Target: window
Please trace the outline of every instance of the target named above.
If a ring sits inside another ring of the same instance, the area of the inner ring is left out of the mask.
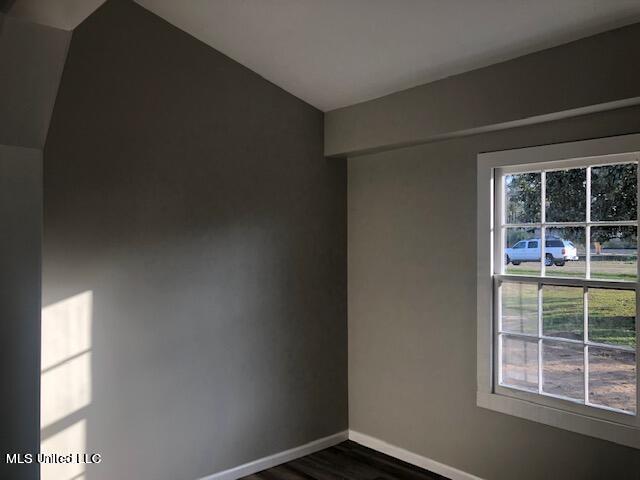
[[[479,155],[478,172],[478,403],[482,406],[640,448],[640,423],[638,419],[638,326],[635,318],[638,305],[638,170],[640,135],[626,136]]]
[[[607,410],[630,414],[636,414],[636,339],[637,223],[638,165],[634,158],[614,156],[572,161],[550,162],[531,172],[531,166],[504,167],[495,169],[496,195],[494,218],[501,219],[495,230],[495,243],[508,245],[524,236],[539,235],[547,247],[541,252],[538,239],[528,241],[527,252],[516,252],[504,247],[504,264],[494,267],[496,282],[494,290],[498,307],[495,341],[498,360],[494,368],[498,386],[526,391]],[[556,278],[567,278],[561,284]]]

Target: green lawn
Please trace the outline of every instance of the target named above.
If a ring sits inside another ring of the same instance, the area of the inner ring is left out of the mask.
[[[632,281],[636,281],[637,276],[635,273],[625,272],[610,272],[605,271],[601,272],[592,272],[591,278],[609,280]],[[584,278],[585,274],[584,271],[568,270],[560,271],[560,267],[555,267],[552,271],[547,267],[547,276],[553,276],[563,278]],[[506,269],[506,273],[511,274],[536,276],[540,274],[540,269],[522,268],[520,265],[518,269],[511,267]]]
[[[617,280],[624,281],[635,281],[637,276],[636,259],[628,257],[609,257],[591,261],[591,277],[595,279]],[[546,267],[546,275],[549,276],[565,278],[585,278],[586,263],[584,259],[577,261],[568,261],[562,266],[558,266],[554,265]],[[531,262],[527,262],[516,266],[512,264],[507,265],[505,269],[506,273],[519,275],[539,275],[540,269],[539,263]]]
[[[591,341],[602,343],[631,346],[636,345],[635,323],[635,291],[591,288],[589,292],[589,337]],[[566,338],[583,339],[583,301],[582,288],[576,287],[544,286],[543,291],[543,327],[545,335],[558,336]],[[531,326],[535,324],[537,313],[537,294],[535,288],[519,288],[517,284],[505,284],[503,292],[503,324],[519,324],[526,323],[525,331],[531,331]]]

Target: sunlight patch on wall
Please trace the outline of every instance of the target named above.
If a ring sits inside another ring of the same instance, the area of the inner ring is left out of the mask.
[[[91,347],[91,331],[93,299],[93,295],[90,290],[45,307],[42,312],[42,370],[50,369],[55,365],[81,353],[88,351]]]
[[[41,428],[47,427],[90,404],[91,400],[91,387],[90,383],[91,365],[91,355],[89,351],[71,359],[60,364],[51,370],[45,371],[41,376],[41,389],[42,393],[41,408]]]
[[[42,312],[41,365],[41,454],[82,454],[86,452],[87,442],[87,422],[84,409],[90,405],[92,399],[91,370],[91,350],[93,294],[90,290],[45,307]],[[41,480],[79,480],[84,478],[85,466],[81,464],[59,464],[41,463]]]
[[[80,452],[85,452],[86,446],[86,420],[81,420],[58,433],[42,441],[41,446],[41,452],[45,454],[57,453],[61,455],[68,454],[74,454]],[[84,477],[85,465],[76,463],[41,463],[40,468],[42,480],[68,480],[72,479],[76,480]]]

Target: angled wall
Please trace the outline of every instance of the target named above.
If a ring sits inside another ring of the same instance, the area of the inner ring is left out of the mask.
[[[59,83],[64,65],[71,32],[65,31],[0,14],[0,101],[0,144],[43,149]]]
[[[195,479],[347,429],[346,258],[346,163],[323,158],[323,114],[130,1],[109,0],[74,32],[44,154],[44,305],[54,313],[81,311],[84,331],[90,332],[73,359],[84,358],[83,401],[57,416],[43,429],[43,441],[75,432],[88,452],[102,453],[104,462],[85,471],[87,479]]]

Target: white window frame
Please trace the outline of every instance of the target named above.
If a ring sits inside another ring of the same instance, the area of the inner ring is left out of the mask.
[[[502,221],[495,214],[497,207],[502,207],[502,188],[496,188],[496,179],[509,171],[538,170],[597,165],[640,161],[640,134],[620,136],[479,154],[477,166],[477,207],[478,211],[477,242],[477,406],[640,449],[640,371],[638,367],[640,336],[640,322],[636,321],[636,414],[623,413],[609,409],[600,408],[498,385],[494,373],[498,364],[495,345],[498,324],[496,316],[499,312],[498,295],[494,293],[499,281],[510,279],[521,281],[540,282],[540,277],[524,277],[520,275],[506,275],[502,274],[503,254],[501,242],[496,240],[496,229],[501,229]],[[588,279],[579,281],[585,285],[594,287],[605,286],[610,288],[621,284],[629,290],[630,282]],[[575,285],[575,279],[542,277],[544,284],[563,285]],[[632,287],[636,292],[636,312],[640,312],[640,282],[631,282]],[[542,275],[545,261],[541,260]]]

